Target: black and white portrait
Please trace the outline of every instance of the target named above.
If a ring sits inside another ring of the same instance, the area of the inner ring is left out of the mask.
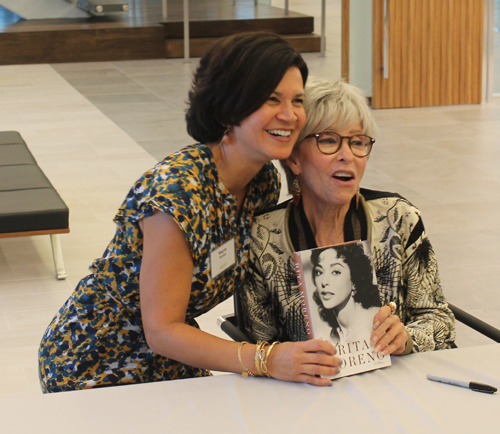
[[[371,335],[373,319],[380,307],[380,302],[378,290],[369,252],[369,242],[365,241],[324,248],[311,249],[309,258],[302,252],[304,275],[306,282],[309,306],[314,326],[314,337],[330,341],[336,346],[361,339],[365,339]]]

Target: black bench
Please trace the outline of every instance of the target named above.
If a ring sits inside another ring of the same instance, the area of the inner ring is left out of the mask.
[[[58,280],[66,278],[59,237],[60,233],[69,233],[69,209],[38,165],[35,159],[19,133],[14,131],[0,132],[0,238],[41,235],[50,235],[56,273]]]

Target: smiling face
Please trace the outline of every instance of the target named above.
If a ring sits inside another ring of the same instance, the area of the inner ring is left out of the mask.
[[[332,309],[342,304],[350,297],[352,289],[350,269],[342,257],[339,258],[336,250],[331,248],[323,251],[319,256],[317,265],[313,268],[313,275],[314,283],[322,304],[325,309]]]
[[[302,75],[297,67],[291,67],[285,74],[277,87],[264,104],[257,110],[232,129],[232,135],[236,143],[241,146],[243,151],[249,159],[263,164],[273,159],[284,159],[289,156],[301,130],[305,123],[306,116],[303,106],[304,92]]]
[[[356,157],[351,151],[348,144],[348,140],[344,139],[340,148],[335,154],[327,155],[320,152],[317,146],[315,137],[311,137],[303,140],[295,149],[287,163],[293,172],[298,178],[304,200],[310,200],[318,206],[329,207],[339,207],[348,206],[358,189],[366,167],[367,157]],[[361,123],[339,131],[332,125],[329,131],[333,131],[344,137],[351,136],[362,133]]]

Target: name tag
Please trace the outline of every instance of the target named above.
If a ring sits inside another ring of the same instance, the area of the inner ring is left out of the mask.
[[[211,275],[212,279],[217,276],[228,268],[235,264],[236,259],[235,250],[235,240],[231,239],[213,251],[212,251],[210,255],[211,261]]]

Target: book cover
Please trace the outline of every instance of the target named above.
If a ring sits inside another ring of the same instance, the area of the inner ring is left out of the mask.
[[[391,364],[390,356],[375,353],[370,339],[373,328],[373,319],[381,306],[369,241],[356,241],[353,242],[295,252],[294,257],[307,333],[309,339],[316,338],[331,342],[337,348],[336,356],[341,359],[341,372],[332,378],[339,378],[388,366]]]

